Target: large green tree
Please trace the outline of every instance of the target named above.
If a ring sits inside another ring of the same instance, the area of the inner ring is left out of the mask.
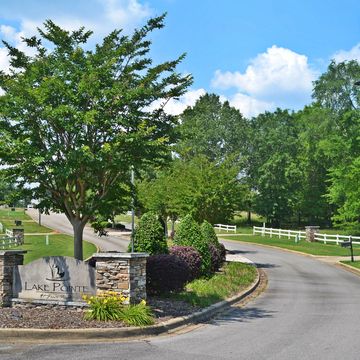
[[[145,26],[135,31],[131,36],[123,35],[121,30],[115,30],[92,50],[86,50],[86,44],[92,32],[82,29],[71,32],[62,29],[50,20],[45,22],[43,30],[39,29],[40,36],[24,39],[25,44],[34,50],[35,56],[30,56],[6,43],[10,59],[11,69],[9,73],[0,72],[0,86],[4,92],[0,99],[0,160],[2,165],[8,165],[7,171],[19,184],[33,183],[32,196],[39,199],[39,208],[45,211],[51,210],[65,213],[74,228],[74,257],[82,260],[82,239],[84,226],[96,214],[108,216],[128,192],[129,186],[128,182],[131,164],[136,170],[167,156],[169,145],[174,142],[174,127],[178,121],[160,108],[155,108],[151,105],[158,99],[167,100],[182,95],[193,80],[189,75],[184,76],[176,72],[176,67],[183,57],[154,66],[148,55],[151,43],[148,38],[152,31],[163,27],[164,16],[148,20]]]
[[[251,125],[251,144],[248,159],[247,173],[249,177],[249,181],[256,195],[254,202],[255,210],[261,215],[265,216],[270,223],[274,226],[280,226],[282,221],[289,221],[296,211],[297,206],[299,199],[299,191],[302,173],[299,168],[297,159],[299,148],[299,130],[295,120],[294,115],[285,110],[278,109],[272,113],[268,112],[261,114],[252,120]]]
[[[204,156],[199,156],[189,159],[178,159],[174,160],[169,169],[158,173],[156,177],[145,181],[138,187],[139,193],[139,198],[146,210],[153,210],[162,216],[170,216],[170,218],[182,217],[190,213],[196,221],[201,222],[206,220],[213,224],[219,222],[228,221],[233,217],[234,211],[240,209],[248,189],[241,179],[238,178],[238,168],[233,166],[232,160],[230,159],[218,164],[209,160]]]
[[[189,107],[180,115],[181,123],[179,130],[181,134],[181,140],[178,145],[178,151],[183,158],[189,158],[199,156],[204,156],[211,161],[222,161],[227,157],[236,154],[238,159],[241,158],[247,145],[248,135],[248,122],[236,108],[230,106],[229,101],[221,102],[220,97],[214,94],[205,94],[199,98],[193,107]]]
[[[333,124],[332,131],[328,131],[326,139],[321,144],[323,150],[332,161],[329,171],[329,185],[328,189],[327,200],[337,208],[333,220],[340,225],[355,229],[359,232],[360,226],[360,193],[359,188],[360,174],[360,87],[355,85],[360,79],[360,63],[355,60],[338,63],[332,61],[327,70],[315,83],[313,95],[315,99],[324,107],[330,111],[333,119]]]

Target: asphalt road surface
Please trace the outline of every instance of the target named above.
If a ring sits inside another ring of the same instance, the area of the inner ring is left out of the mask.
[[[95,244],[102,250],[107,251],[115,250],[120,251],[127,251],[129,239],[121,235],[117,236],[112,236],[100,237],[94,233],[93,229],[89,226],[85,226],[83,237],[85,240]],[[50,215],[41,214],[41,224],[54,230],[73,236],[73,229],[71,224],[64,214],[51,213]],[[27,211],[28,215],[32,217],[35,221],[39,222],[39,217],[38,210],[34,209],[28,209]]]
[[[25,345],[0,343],[0,359],[42,360],[117,359],[136,359],[157,360],[161,359],[182,360],[242,359],[251,360],[275,360],[308,359],[325,360],[340,359],[353,360],[360,359],[360,343],[359,338],[360,318],[360,278],[356,275],[311,258],[268,248],[231,242],[225,242],[226,248],[237,250],[266,270],[269,280],[268,289],[256,299],[242,308],[236,308],[212,321],[185,333],[128,342],[97,343],[90,341],[84,344],[67,344],[59,345],[39,344]]]

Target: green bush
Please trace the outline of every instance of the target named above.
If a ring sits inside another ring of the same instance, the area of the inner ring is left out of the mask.
[[[208,245],[202,235],[201,229],[198,223],[194,220],[190,214],[184,217],[181,221],[177,230],[174,237],[174,244],[184,246],[191,246],[195,248],[200,254],[202,259],[201,270],[201,274],[206,276],[210,274],[211,270],[211,259],[209,250]]]
[[[136,227],[134,237],[134,252],[145,252],[151,255],[164,254],[168,253],[168,248],[163,228],[156,214],[151,212],[148,212],[143,215],[140,220],[138,225]],[[131,245],[130,243],[128,251],[131,251]]]
[[[216,246],[220,245],[215,231],[213,227],[208,221],[204,220],[201,226],[201,232],[204,239],[208,244],[212,244]]]

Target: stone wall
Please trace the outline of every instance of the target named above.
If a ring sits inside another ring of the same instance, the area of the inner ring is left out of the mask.
[[[10,306],[13,295],[12,290],[13,292],[13,270],[15,266],[23,264],[23,255],[27,251],[17,250],[7,250],[5,251],[0,251],[0,306]]]
[[[306,241],[310,242],[314,242],[315,240],[315,235],[317,231],[318,233],[319,227],[320,226],[307,226],[305,227],[306,233]]]
[[[98,294],[105,291],[113,291],[124,295],[129,298],[130,303],[136,303],[146,298],[146,258],[149,254],[141,253],[120,253],[115,252],[111,253],[98,253],[93,255],[93,258],[96,262],[96,286]]]

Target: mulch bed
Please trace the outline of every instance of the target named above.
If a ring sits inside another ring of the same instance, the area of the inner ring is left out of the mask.
[[[109,321],[107,322],[83,320],[84,310],[77,308],[59,308],[48,306],[38,306],[36,307],[0,308],[0,328],[26,328],[49,329],[60,329],[65,328],[69,329],[86,328],[114,328],[127,327],[124,323],[117,321]],[[200,309],[182,301],[177,301],[170,299],[165,299],[154,297],[148,298],[148,303],[151,307],[155,316],[155,322],[159,323],[175,317],[188,315]]]

